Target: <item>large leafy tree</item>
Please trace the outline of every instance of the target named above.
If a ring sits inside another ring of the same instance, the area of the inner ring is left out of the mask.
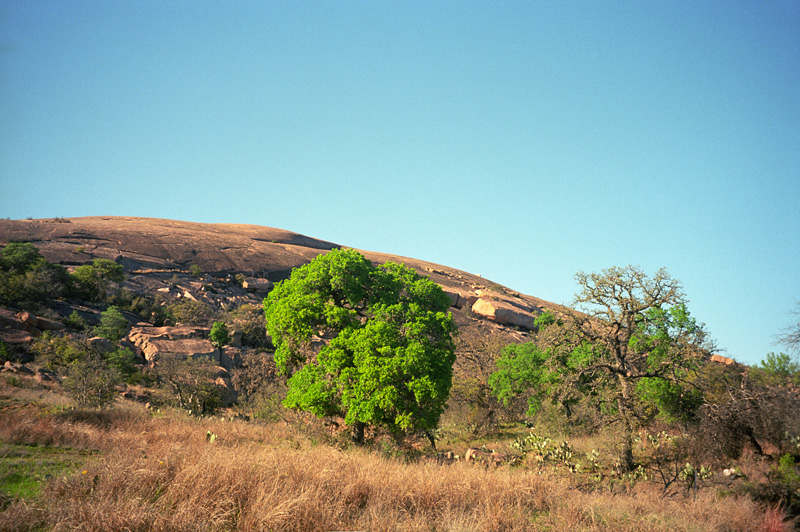
[[[534,412],[543,397],[549,396],[568,405],[579,397],[590,395],[623,427],[619,462],[624,471],[634,468],[632,445],[643,404],[656,408],[663,414],[675,417],[686,414],[698,405],[700,397],[688,384],[689,378],[705,361],[711,347],[703,326],[690,316],[681,284],[662,269],[649,278],[638,266],[608,268],[597,274],[575,274],[580,288],[573,302],[574,312],[564,313],[560,321],[541,328],[535,345],[524,349],[509,350],[498,363],[499,371],[492,381],[496,393],[504,399],[526,388],[532,388],[529,404]]]
[[[437,426],[451,387],[455,348],[453,338],[455,325],[449,312],[449,299],[439,286],[403,265],[391,263],[375,266],[355,250],[334,250],[293,271],[291,278],[278,284],[264,301],[266,328],[276,347],[275,360],[280,371],[290,376],[285,406],[308,411],[318,416],[340,416],[352,427],[354,441],[363,442],[365,425],[380,425],[397,434],[425,433],[434,445],[432,431]]]

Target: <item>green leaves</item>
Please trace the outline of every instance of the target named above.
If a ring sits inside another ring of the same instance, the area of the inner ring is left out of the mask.
[[[214,322],[210,332],[209,337],[213,345],[218,349],[222,350],[223,347],[229,344],[231,340],[227,326],[224,322]]]
[[[115,306],[110,306],[106,311],[102,312],[99,326],[95,328],[93,332],[97,336],[107,338],[113,344],[118,343],[129,332],[130,324],[119,309]]]
[[[267,330],[276,346],[275,359],[280,371],[290,376],[286,406],[310,411],[318,416],[342,416],[348,424],[364,423],[384,426],[396,432],[426,431],[436,427],[450,390],[455,348],[452,338],[456,328],[448,312],[449,299],[439,286],[404,265],[389,263],[376,267],[355,250],[333,250],[292,273],[291,278],[278,284],[264,302]]]
[[[543,399],[553,392],[553,385],[559,381],[557,372],[552,371],[547,364],[552,354],[541,349],[533,343],[506,346],[497,362],[497,371],[490,376],[489,384],[493,392],[506,406],[517,396],[528,393],[528,415],[535,416],[541,406]]]

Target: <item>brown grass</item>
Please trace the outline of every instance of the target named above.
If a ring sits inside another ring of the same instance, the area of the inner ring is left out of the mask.
[[[458,463],[447,467],[425,462],[406,464],[363,449],[340,450],[326,445],[314,445],[310,439],[284,424],[261,425],[215,420],[196,420],[173,414],[161,418],[132,407],[101,412],[52,410],[40,406],[0,410],[0,439],[8,442],[98,449],[82,470],[49,482],[39,500],[12,502],[0,515],[0,530],[60,530],[267,531],[333,531],[337,530],[490,532],[497,531],[727,531],[764,529],[767,516],[746,498],[717,498],[711,490],[702,491],[696,499],[680,496],[663,499],[659,488],[641,483],[629,493],[582,492],[570,487],[564,477],[504,467],[493,471]],[[217,434],[216,442],[206,442],[207,430]]]

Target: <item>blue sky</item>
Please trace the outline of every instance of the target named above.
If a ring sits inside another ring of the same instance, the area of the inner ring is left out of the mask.
[[[636,263],[650,273],[663,266],[684,283],[692,314],[704,323],[728,356],[753,364],[775,349],[774,336],[788,323],[800,291],[800,1],[549,2],[205,2],[0,0],[0,216],[12,218],[103,215],[147,216],[203,222],[248,223],[282,228],[354,247],[423,259],[476,273],[514,289],[559,303],[569,303],[576,290],[574,273]]]

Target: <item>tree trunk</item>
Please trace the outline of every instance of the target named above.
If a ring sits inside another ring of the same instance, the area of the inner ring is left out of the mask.
[[[632,414],[630,408],[630,390],[628,380],[623,376],[618,374],[621,390],[620,394],[617,398],[618,409],[623,423],[623,436],[622,447],[620,453],[620,468],[624,474],[631,471],[635,468],[632,446],[633,448],[633,435],[634,429],[632,419]]]
[[[356,421],[353,426],[352,438],[353,442],[359,444],[363,444],[365,433],[365,428],[366,424],[360,421]]]
[[[436,452],[436,440],[434,435],[433,432],[427,430],[426,429],[425,434],[431,444],[433,451]]]

